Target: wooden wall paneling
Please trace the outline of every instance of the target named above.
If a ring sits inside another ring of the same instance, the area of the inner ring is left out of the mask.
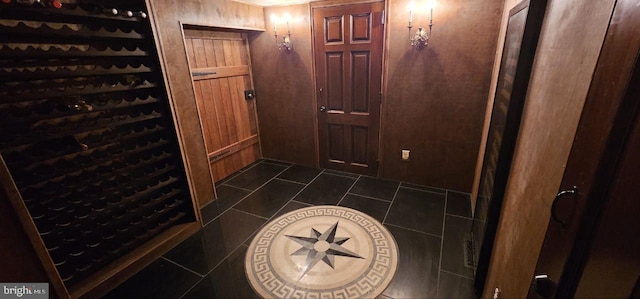
[[[501,288],[503,297],[526,297],[550,217],[551,203],[558,191],[576,132],[588,90],[609,22],[615,0],[592,2],[566,2],[550,1],[547,7],[537,49],[509,178],[506,189],[486,284],[483,296],[490,297],[497,286]],[[591,26],[584,27],[584,22],[589,22]]]

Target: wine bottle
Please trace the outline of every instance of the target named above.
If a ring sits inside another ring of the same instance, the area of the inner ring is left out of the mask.
[[[17,3],[23,5],[28,6],[32,5],[37,2],[34,0],[16,0]]]
[[[132,75],[127,75],[125,78],[126,85],[130,86],[131,87],[136,87],[144,84],[144,82],[140,77]]]
[[[96,4],[90,3],[84,3],[80,5],[81,8],[86,11],[92,13],[109,15],[113,15],[114,16],[119,14],[118,10],[114,8],[107,8]]]
[[[125,15],[128,17],[133,17],[134,15],[135,14],[131,11],[128,10],[124,12],[124,16]]]
[[[35,0],[35,1],[43,6],[48,7],[52,7],[58,9],[62,8],[62,3],[58,0]]]

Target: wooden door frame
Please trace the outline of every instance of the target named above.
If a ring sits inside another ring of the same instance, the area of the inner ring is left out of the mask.
[[[578,191],[566,206],[559,200],[557,207],[560,215],[573,215],[565,226],[551,219],[549,223],[545,237],[536,266],[536,273],[549,273],[550,279],[557,282],[557,292],[554,296],[561,298],[573,297],[581,277],[593,238],[611,189],[613,179],[624,151],[631,127],[640,110],[640,39],[637,35],[640,22],[640,8],[633,8],[636,0],[619,0],[615,4],[591,83],[560,187],[561,191],[576,186]],[[530,287],[529,297],[534,298],[538,295]],[[553,263],[557,260],[564,264]]]
[[[494,244],[499,224],[506,189],[520,127],[521,120],[525,103],[535,55],[547,4],[546,0],[541,1],[523,0],[509,10],[505,35],[503,41],[504,47],[499,68],[498,78],[495,84],[499,85],[511,70],[513,77],[513,83],[508,88],[509,96],[504,128],[502,134],[494,173],[494,182],[491,187],[491,195],[488,200],[487,213],[484,217],[484,231],[479,250],[477,265],[474,280],[474,288],[478,294],[483,294],[494,248]],[[521,41],[517,49],[512,49],[519,54],[514,66],[509,67],[507,61],[510,47],[507,43],[511,33],[520,35]],[[482,186],[486,175],[484,172],[490,150],[492,137],[488,136],[480,174],[479,187],[476,197],[476,204],[480,201]],[[526,10],[524,23],[522,29],[517,28],[512,33],[513,27],[512,18]],[[491,134],[495,125],[494,120],[496,106],[493,107],[487,134]],[[499,103],[501,87],[495,89],[494,105]],[[475,231],[478,213],[474,213],[472,224],[472,231]],[[478,209],[478,203],[474,208]]]
[[[196,106],[196,110],[200,113],[200,107],[198,106],[198,102],[195,98],[196,92],[194,83],[193,76],[190,70],[192,69],[191,62],[188,57],[185,32],[185,26],[198,26],[185,23],[181,21],[179,23],[180,28],[181,40],[184,49],[187,54],[187,66],[189,70],[188,74],[190,81],[191,86],[194,96],[194,102]],[[204,130],[200,115],[198,115],[198,123],[201,131],[202,143],[205,147],[205,153],[207,153],[206,146],[206,140],[204,140]],[[209,170],[210,177],[212,185],[214,186],[213,191],[214,198],[217,198],[217,191],[215,187],[215,183],[211,175],[212,171],[210,163],[207,163],[207,167]],[[199,200],[194,200],[194,204],[198,209],[197,214],[200,215],[200,222],[202,222],[202,217],[199,211],[201,207]],[[207,159],[208,162],[208,156]]]
[[[320,153],[318,108],[318,101],[319,95],[316,74],[317,69],[315,56],[317,51],[314,39],[316,31],[314,27],[314,17],[313,13],[315,8],[324,8],[347,5],[383,2],[384,4],[383,20],[382,49],[381,87],[382,98],[386,98],[386,76],[388,69],[387,61],[388,61],[387,41],[389,26],[387,26],[388,18],[389,0],[327,0],[323,1],[311,2],[309,5],[309,15],[311,39],[312,59],[312,65],[311,70],[313,78],[313,85],[314,89],[312,102],[314,131],[316,165],[319,169],[321,160]],[[378,123],[378,140],[377,159],[378,163],[376,173],[377,177],[381,176],[382,154],[382,141],[384,107],[386,101],[381,102]]]

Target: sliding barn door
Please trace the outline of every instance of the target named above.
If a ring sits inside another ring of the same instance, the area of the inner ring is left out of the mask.
[[[214,182],[222,179],[257,160],[261,157],[258,134],[257,119],[254,99],[245,99],[245,91],[253,89],[250,67],[250,62],[247,35],[243,33],[185,29],[185,42],[191,70],[202,127]]]
[[[316,67],[316,81],[318,88],[318,122],[320,163],[321,167],[371,175],[377,175],[380,110],[383,37],[383,28],[382,19],[384,2],[314,8],[314,40]]]

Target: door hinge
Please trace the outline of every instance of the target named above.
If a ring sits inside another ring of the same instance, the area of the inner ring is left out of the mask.
[[[381,91],[379,94],[379,103],[383,102],[382,101],[382,99],[383,95]]]
[[[381,19],[381,24],[384,25],[385,23],[385,10],[382,10]]]

